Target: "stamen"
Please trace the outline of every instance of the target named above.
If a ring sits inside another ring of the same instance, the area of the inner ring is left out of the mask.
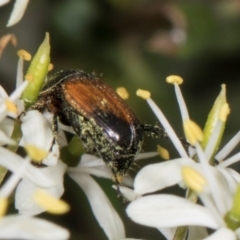
[[[65,202],[62,200],[56,198],[46,193],[45,191],[41,190],[37,190],[33,196],[34,201],[40,206],[44,209],[45,209],[49,212],[55,214],[62,214],[67,212],[70,210],[70,206]]]
[[[8,201],[7,198],[4,198],[0,197],[0,217],[4,216],[7,210],[8,205]]]
[[[222,104],[224,105],[222,106],[219,114],[219,118],[222,122],[226,122],[228,116],[230,112],[229,104],[228,103],[224,103],[226,104]]]
[[[168,160],[170,159],[170,155],[168,151],[166,151],[168,150],[164,148],[159,145],[157,146],[157,150],[159,154],[163,159]]]
[[[48,68],[48,72],[52,70],[54,67],[55,66],[51,63],[49,63]]]
[[[203,133],[201,129],[196,123],[191,120],[185,120],[183,124],[185,135],[187,139],[191,145],[195,145],[197,142],[198,141],[202,142],[204,135],[203,137]]]
[[[191,189],[199,193],[204,191],[204,189],[208,184],[207,180],[198,172],[194,169],[190,167],[186,166],[184,167],[182,167],[182,173],[183,179],[186,185]]]
[[[151,98],[150,98],[146,100],[148,101],[147,102],[154,113],[162,125],[168,135],[169,138],[173,143],[175,147],[179,153],[181,157],[188,157],[188,155],[181,142],[177,136],[175,132],[164,115],[161,110]]]
[[[33,82],[34,78],[34,75],[32,74],[27,74],[26,76],[25,74],[25,79],[30,82]]]
[[[151,93],[150,92],[146,90],[138,89],[136,93],[137,95],[137,96],[141,97],[146,100],[150,98],[151,97]]]
[[[8,112],[13,112],[11,113],[17,114],[18,112],[18,110],[16,106],[13,102],[8,99],[5,100],[6,107]]]
[[[31,54],[24,50],[19,50],[17,53],[18,56],[22,58],[26,61],[30,61],[32,57]]]
[[[179,85],[183,83],[183,80],[180,76],[176,75],[171,75],[166,78],[166,82],[173,84],[178,84]]]
[[[48,152],[35,146],[28,144],[25,147],[25,149],[29,156],[33,161],[40,162],[45,158],[47,157]]]
[[[116,91],[119,96],[123,99],[128,99],[129,95],[126,89],[127,88],[122,87],[118,87]]]

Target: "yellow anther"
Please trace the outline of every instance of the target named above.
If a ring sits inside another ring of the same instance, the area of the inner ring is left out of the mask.
[[[219,117],[219,118],[222,122],[226,122],[228,116],[230,112],[229,104],[227,103],[223,104],[223,105],[220,110]]]
[[[6,99],[5,102],[6,107],[8,112],[11,112],[17,114],[18,112],[18,110],[15,104],[13,103],[15,102],[13,102],[8,99]]]
[[[168,151],[166,151],[168,150],[164,148],[159,145],[157,146],[157,150],[159,154],[162,158],[166,160],[170,159],[170,156]]]
[[[40,206],[47,211],[54,214],[61,214],[65,213],[69,211],[70,207],[67,203],[62,200],[56,198],[50,195],[44,191],[42,190],[37,190],[33,196],[34,201]]]
[[[30,82],[31,82],[35,79],[34,78],[33,74],[27,74],[26,76],[25,74],[25,79],[29,81]]]
[[[25,144],[25,149],[27,153],[33,161],[37,162],[41,162],[43,159],[47,157],[48,152],[33,145],[27,144],[26,146]]]
[[[118,87],[116,90],[117,94],[123,99],[128,99],[129,95],[126,89],[127,88],[122,87]]]
[[[8,200],[5,198],[0,197],[0,217],[4,216],[7,210],[8,204]]]
[[[32,57],[31,54],[24,50],[19,50],[17,53],[18,56],[21,57],[26,61],[30,61]]]
[[[121,183],[123,178],[123,175],[121,174],[117,174],[116,177],[116,181],[119,183]]]
[[[55,66],[51,63],[49,63],[48,67],[48,71],[51,71],[53,68]]]
[[[197,141],[203,141],[204,136],[202,131],[201,129],[196,123],[189,119],[190,120],[185,120],[183,124],[185,135],[190,144],[195,145]]]
[[[141,97],[146,100],[150,98],[151,97],[151,93],[150,92],[146,90],[138,89],[136,93],[137,95],[137,96]]]
[[[182,172],[183,180],[188,187],[193,190],[197,192],[203,192],[204,189],[208,184],[207,180],[198,172],[194,169],[190,167],[186,166],[184,167],[182,167]]]
[[[169,83],[174,84],[175,83],[179,85],[183,83],[183,79],[179,76],[175,75],[171,75],[166,78],[166,82]]]

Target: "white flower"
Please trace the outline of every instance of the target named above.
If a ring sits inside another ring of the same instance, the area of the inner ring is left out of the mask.
[[[14,7],[9,20],[7,24],[7,28],[8,27],[12,26],[20,21],[24,14],[29,1],[30,0],[16,0],[14,6]],[[9,0],[0,0],[0,6],[1,6],[9,2]]]
[[[7,199],[12,192],[16,186],[20,178],[30,179],[34,179],[36,181],[40,181],[40,185],[45,187],[49,187],[54,185],[55,183],[48,179],[40,173],[32,170],[33,167],[30,164],[28,159],[22,159],[15,154],[3,148],[0,148],[0,164],[10,169],[14,172],[8,180],[3,185],[0,190],[0,210],[1,214],[0,223],[0,238],[3,239],[69,239],[69,234],[67,230],[48,221],[41,219],[34,218],[26,216],[17,215],[11,215],[2,217],[6,209],[7,205]]]
[[[185,133],[189,142],[195,146],[192,152],[187,152],[157,105],[150,99],[149,94],[146,98],[150,106],[162,124],[177,150],[181,158],[147,166],[142,169],[137,175],[134,182],[134,188],[135,200],[128,206],[127,211],[128,215],[135,221],[141,224],[157,228],[164,234],[167,239],[172,239],[174,235],[176,228],[182,226],[194,226],[189,228],[189,232],[188,239],[201,239],[207,236],[207,231],[204,227],[215,229],[217,231],[208,238],[211,239],[235,239],[240,228],[235,231],[227,227],[227,222],[224,218],[231,208],[238,184],[240,179],[240,175],[235,171],[224,167],[240,159],[238,154],[230,159],[233,161],[226,160],[227,164],[224,165],[220,163],[219,166],[213,167],[209,165],[218,143],[229,111],[226,103],[225,90],[224,85],[215,103],[209,118],[203,135],[200,128],[193,122],[189,119],[189,115],[178,85],[174,82],[175,89],[182,116]],[[193,189],[197,192],[204,206],[193,203],[197,200],[196,196],[192,195],[192,201],[172,195],[158,194],[143,196],[145,194],[157,191],[176,184],[187,186]],[[239,141],[239,133],[230,142],[222,153],[217,156],[217,160],[222,160]],[[205,149],[204,151],[198,142],[205,139]],[[223,238],[217,238],[220,232]],[[200,235],[196,238],[197,230]],[[194,162],[197,157],[199,163]],[[187,168],[188,174],[184,173]],[[175,79],[180,80],[175,75]]]

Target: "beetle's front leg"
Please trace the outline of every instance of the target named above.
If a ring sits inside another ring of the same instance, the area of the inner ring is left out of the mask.
[[[166,139],[168,136],[164,128],[159,127],[158,125],[153,125],[155,126],[148,124],[141,124],[142,128],[147,135],[148,136],[159,138],[165,137]]]

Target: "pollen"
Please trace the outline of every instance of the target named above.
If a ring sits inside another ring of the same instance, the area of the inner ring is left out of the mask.
[[[203,141],[204,136],[203,133],[202,129],[193,121],[189,119],[190,120],[185,120],[183,125],[184,129],[185,135],[190,144],[195,145],[197,141]]]
[[[25,147],[26,152],[27,152],[31,159],[35,162],[40,162],[45,158],[47,157],[48,152],[33,145],[27,144]]]
[[[25,79],[29,81],[30,82],[32,82],[34,78],[33,74],[27,74],[26,76],[25,74]]]
[[[55,66],[51,63],[49,63],[48,67],[48,71],[51,71],[54,67]]]
[[[40,206],[47,211],[54,214],[63,214],[69,211],[70,207],[67,203],[62,200],[56,198],[46,193],[45,191],[41,190],[37,190],[33,196],[34,201]]]
[[[7,99],[6,101],[5,99],[5,104],[8,111],[16,114],[18,113],[18,110],[15,104],[13,104],[15,103]]]
[[[4,198],[0,197],[0,217],[4,216],[6,212],[8,204],[7,198]]]
[[[129,95],[129,94],[126,89],[127,88],[122,87],[118,87],[116,90],[117,94],[123,99],[128,99]]]
[[[166,160],[169,160],[170,158],[169,151],[168,153],[167,149],[164,148],[159,145],[157,147],[157,151],[162,158]]]
[[[18,56],[21,57],[26,61],[30,61],[32,57],[31,54],[24,50],[19,50],[17,53]]]
[[[204,188],[208,185],[208,182],[206,180],[199,172],[192,168],[187,166],[183,166],[185,167],[182,167],[182,172],[183,180],[188,187],[193,190],[197,192],[203,192]]]
[[[229,104],[227,103],[223,104],[223,105],[220,110],[219,117],[219,118],[222,122],[226,122],[228,116],[230,112]]]
[[[176,75],[171,75],[167,77],[166,80],[167,83],[175,84],[175,83],[179,85],[183,83],[183,80],[180,76]]]
[[[137,96],[141,97],[146,100],[150,98],[151,97],[151,93],[150,92],[146,90],[138,89],[136,93],[137,95]]]

